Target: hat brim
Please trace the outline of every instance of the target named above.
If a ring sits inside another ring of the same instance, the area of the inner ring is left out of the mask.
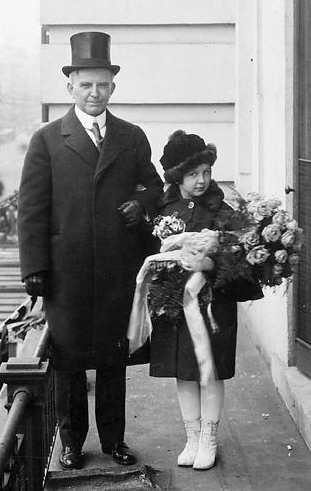
[[[78,70],[85,69],[94,69],[99,68],[106,69],[110,71],[115,75],[120,71],[120,66],[116,65],[104,64],[97,64],[93,65],[89,64],[90,65],[76,65],[66,66],[62,67],[62,71],[66,77],[69,77],[70,73],[71,73]]]

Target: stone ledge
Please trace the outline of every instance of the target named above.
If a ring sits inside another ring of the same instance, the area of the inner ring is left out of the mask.
[[[287,367],[275,353],[271,358],[271,375],[274,383],[289,411],[307,445],[311,452],[311,380],[303,374],[295,367]]]
[[[160,491],[164,489],[155,482],[159,480],[159,474],[165,474],[150,467],[144,465],[142,466],[131,466],[127,468],[116,467],[108,468],[97,468],[76,470],[56,471],[48,472],[47,481],[44,490],[49,491],[57,490],[58,491],[65,491],[71,489],[87,491],[92,491],[99,488],[105,491],[145,491],[149,490]]]

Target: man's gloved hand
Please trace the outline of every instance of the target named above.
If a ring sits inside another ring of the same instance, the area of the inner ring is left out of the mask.
[[[41,271],[32,274],[24,278],[25,288],[27,293],[31,296],[45,296],[49,289],[49,277],[47,271]]]
[[[128,227],[132,227],[137,225],[140,224],[143,218],[143,210],[139,202],[135,200],[131,201],[128,201],[122,204],[117,210],[121,213],[125,220],[127,228]]]

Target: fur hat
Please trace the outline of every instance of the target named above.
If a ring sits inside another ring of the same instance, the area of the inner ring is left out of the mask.
[[[212,166],[217,158],[217,150],[215,145],[211,143],[206,145],[204,139],[195,134],[186,134],[186,132],[182,130],[176,130],[169,138],[168,143],[164,146],[163,154],[160,160],[164,171],[164,177],[167,183],[180,182],[185,173],[203,163],[207,163]]]

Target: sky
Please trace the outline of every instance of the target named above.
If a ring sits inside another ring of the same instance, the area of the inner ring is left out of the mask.
[[[0,0],[1,7],[0,18],[0,47],[1,51],[9,48],[10,47],[22,47],[28,52],[35,50],[39,50],[40,44],[40,25],[39,6],[40,0],[7,0],[9,1]]]

